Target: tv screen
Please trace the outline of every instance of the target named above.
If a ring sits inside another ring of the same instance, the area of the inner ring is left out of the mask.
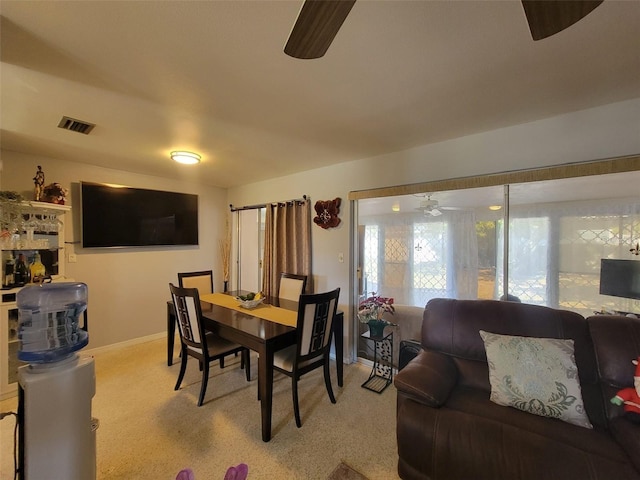
[[[599,294],[634,299],[640,299],[640,261],[634,260],[623,260],[601,259],[600,286]]]
[[[128,247],[179,245],[198,245],[198,195],[107,185],[81,181],[81,232],[83,248]]]

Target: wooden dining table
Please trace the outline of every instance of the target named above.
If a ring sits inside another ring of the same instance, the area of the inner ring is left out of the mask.
[[[226,305],[227,302],[216,302],[217,294],[201,295],[201,302],[204,328],[258,353],[258,384],[261,413],[262,441],[269,442],[271,438],[273,378],[274,371],[273,366],[274,352],[296,343],[296,328],[276,321],[263,318],[265,313],[277,316],[283,313],[273,309],[283,309],[297,312],[298,302],[268,297],[263,301],[265,305],[253,310],[239,308],[235,305]],[[333,322],[332,334],[335,351],[336,371],[339,386],[343,387],[343,313],[338,311]],[[175,329],[175,317],[172,304],[168,305],[168,330],[170,346],[168,364],[172,365],[173,349],[173,340]],[[232,296],[248,293],[240,291],[228,293]],[[273,310],[268,312],[259,308]]]

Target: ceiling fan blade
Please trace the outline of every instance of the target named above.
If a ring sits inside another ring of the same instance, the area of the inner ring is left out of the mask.
[[[292,57],[302,59],[313,59],[322,57],[326,52],[354,4],[356,0],[305,0],[285,47],[283,52]]]
[[[522,0],[523,6],[532,36],[534,40],[540,40],[546,38],[559,32],[579,21],[601,4],[603,0]]]

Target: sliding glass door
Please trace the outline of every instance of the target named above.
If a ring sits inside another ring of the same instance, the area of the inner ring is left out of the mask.
[[[589,176],[546,181],[358,200],[358,261],[360,274],[359,293],[361,297],[372,292],[395,299],[396,304],[423,307],[431,298],[440,297],[464,299],[506,299],[572,310],[586,316],[603,309],[627,312],[640,312],[640,300],[599,294],[601,259],[640,260],[630,251],[640,239],[640,196],[636,193],[640,180],[640,171],[618,174]]]
[[[580,193],[584,198],[553,201],[551,195],[546,202],[531,203],[526,185],[511,186],[509,217],[509,291],[525,302],[572,310],[587,316],[603,309],[626,311],[638,311],[632,299],[607,297],[599,294],[601,259],[633,259],[630,250],[640,237],[640,197],[624,195],[629,193],[620,182],[618,191],[605,191],[604,186],[610,179],[602,177],[593,177],[593,190],[585,189],[586,183],[584,179],[568,179],[538,186],[546,191],[560,187],[564,189]],[[609,198],[588,198],[595,195],[602,197],[606,193]],[[498,253],[500,257],[504,256],[504,251],[499,248]],[[502,259],[498,258],[498,265],[503,265]],[[499,268],[498,279],[502,276]]]
[[[265,208],[253,208],[249,209],[238,210],[233,213],[234,239],[232,278],[235,279],[232,290],[245,290],[255,292],[260,291],[262,287],[262,260],[264,252]]]
[[[441,192],[430,196],[416,195],[380,200],[360,200],[358,207],[359,230],[361,250],[360,266],[361,270],[360,295],[377,291],[380,295],[393,297],[396,303],[407,305],[424,306],[429,299],[437,297],[462,298],[494,298],[497,254],[496,225],[502,218],[502,187],[492,187],[465,191],[453,202],[454,192]],[[482,198],[487,205],[480,207],[476,203]]]

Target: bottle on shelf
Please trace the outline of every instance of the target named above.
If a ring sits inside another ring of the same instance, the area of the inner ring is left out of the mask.
[[[23,286],[29,283],[30,277],[29,271],[27,267],[24,254],[20,253],[16,261],[15,266],[14,280],[16,286]]]
[[[30,271],[31,281],[35,283],[41,282],[43,278],[44,278],[46,274],[46,270],[44,264],[42,263],[40,253],[36,251],[34,259],[30,266]]]
[[[9,252],[9,256],[5,263],[4,269],[3,286],[8,287],[13,286],[15,282],[14,277],[15,263],[12,252]]]

